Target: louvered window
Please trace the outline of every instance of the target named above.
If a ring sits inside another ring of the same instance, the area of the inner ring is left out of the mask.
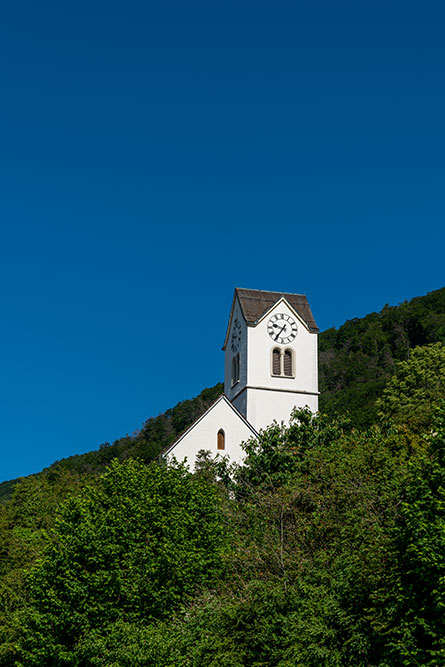
[[[290,377],[294,376],[293,375],[293,355],[292,350],[288,349],[287,348],[284,352],[284,364],[283,362],[284,370],[284,375]]]
[[[232,386],[239,382],[240,372],[240,357],[238,353],[237,355],[232,358]]]
[[[274,348],[272,354],[272,374],[275,375],[281,375],[281,352],[279,348]]]
[[[221,428],[218,432],[217,437],[217,449],[220,450],[224,450],[225,448],[225,434],[224,432]]]
[[[294,352],[290,347],[284,350],[280,348],[273,348],[272,351],[271,370],[272,376],[295,378],[295,371]]]

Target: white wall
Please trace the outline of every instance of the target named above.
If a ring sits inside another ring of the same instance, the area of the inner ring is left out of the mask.
[[[197,453],[201,450],[209,450],[213,457],[217,454],[229,456],[232,462],[241,462],[244,457],[244,452],[241,447],[241,443],[253,437],[254,433],[233,408],[223,396],[210,409],[202,418],[198,419],[195,423],[167,454],[168,459],[175,458],[180,462],[185,460],[190,470],[193,470]],[[217,450],[217,433],[222,428],[225,433],[225,451]]]
[[[247,408],[248,420],[255,428],[258,431],[270,425],[274,420],[279,423],[284,422],[287,426],[292,411],[295,407],[300,408],[307,407],[314,413],[318,411],[318,396],[313,395],[252,389],[248,388],[244,394],[247,394]]]
[[[300,318],[298,318],[285,302],[281,302],[255,327],[248,327],[247,334],[248,360],[248,367],[247,382],[249,386],[265,386],[292,391],[305,391],[318,392],[317,355],[317,335],[310,332]],[[279,345],[271,339],[267,331],[267,324],[271,316],[278,313],[284,313],[297,320],[298,333],[294,341],[288,345]],[[296,374],[295,378],[272,377],[271,373],[270,358],[271,352],[274,347],[294,349]]]
[[[248,356],[247,373],[247,382],[248,388],[244,393],[243,399],[246,403],[246,417],[256,430],[266,427],[274,420],[287,423],[293,408],[307,406],[315,413],[318,409],[318,393],[317,334],[311,333],[306,325],[283,300],[277,304],[255,327],[247,327],[247,352]],[[289,315],[297,322],[298,332],[296,338],[291,344],[279,345],[268,335],[267,326],[270,317],[280,312]],[[292,348],[295,356],[295,378],[279,377],[271,375],[271,354],[274,347],[282,349]],[[241,396],[236,400],[241,401]]]

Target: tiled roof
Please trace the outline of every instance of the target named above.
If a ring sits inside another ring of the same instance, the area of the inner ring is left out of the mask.
[[[312,313],[305,295],[288,293],[284,293],[236,288],[235,292],[238,297],[243,314],[247,323],[252,324],[256,323],[270,308],[282,298],[285,298],[288,303],[300,316],[312,332],[318,332],[318,328],[313,317]]]

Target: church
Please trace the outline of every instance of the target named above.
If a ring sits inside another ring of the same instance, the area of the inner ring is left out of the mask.
[[[224,392],[199,419],[194,422],[178,439],[163,452],[163,456],[186,462],[190,469],[194,468],[195,459],[200,450],[210,451],[211,455],[221,454],[238,463],[242,461],[244,454],[241,443],[258,436],[258,432],[274,421],[288,423],[293,408],[308,407],[314,414],[318,409],[318,375],[317,338],[318,330],[306,297],[300,294],[284,293],[236,288],[231,307],[223,348],[225,353]]]

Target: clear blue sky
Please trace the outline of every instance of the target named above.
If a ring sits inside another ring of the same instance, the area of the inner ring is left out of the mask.
[[[0,24],[0,272],[2,325],[0,331],[0,437],[2,446],[0,480],[34,472],[62,457],[87,451],[135,430],[147,419],[223,379],[223,357],[221,348],[234,286],[306,293],[321,330],[444,286],[445,140],[445,8],[442,2],[227,2],[23,2],[3,3]]]

